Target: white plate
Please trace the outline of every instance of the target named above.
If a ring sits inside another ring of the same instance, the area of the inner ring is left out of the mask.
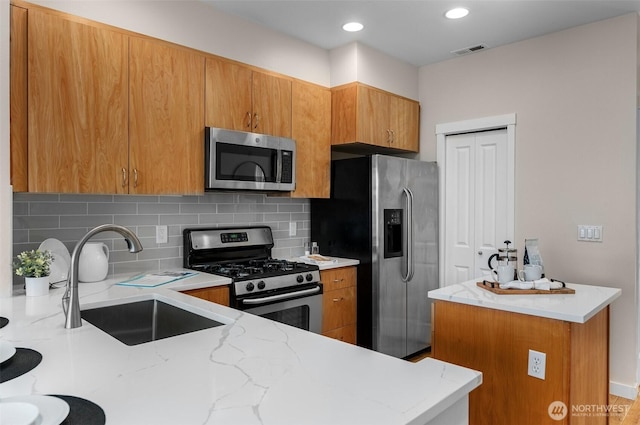
[[[68,403],[57,397],[41,395],[28,395],[26,396],[17,396],[3,399],[3,402],[21,402],[33,404],[39,409],[39,415],[37,419],[34,423],[36,425],[60,425],[67,417],[70,410]]]
[[[2,340],[0,340],[0,363],[1,363],[8,360],[15,355],[16,351],[15,347],[12,344]]]
[[[63,258],[67,264],[70,264],[71,258],[69,251],[63,243],[57,239],[49,238],[42,242],[39,247],[40,251],[48,250],[63,257]]]
[[[51,265],[50,272],[49,280],[50,284],[62,282],[67,280],[69,271],[69,264],[62,255],[52,252],[53,261]]]
[[[53,238],[50,238],[43,241],[40,245],[38,249],[42,251],[47,250],[51,252],[54,259],[51,266],[50,283],[57,283],[66,280],[68,276],[71,259],[69,251],[61,241]]]
[[[35,425],[39,414],[39,408],[33,404],[25,402],[13,402],[2,401],[0,404],[0,417],[3,423],[14,425]]]

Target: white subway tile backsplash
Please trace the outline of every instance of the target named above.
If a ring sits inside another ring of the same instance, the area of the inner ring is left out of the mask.
[[[182,230],[188,227],[219,227],[239,225],[268,225],[273,229],[275,244],[272,254],[275,258],[288,258],[303,254],[303,244],[309,237],[310,222],[309,201],[305,199],[293,199],[262,194],[223,192],[212,192],[197,196],[171,196],[40,194],[14,193],[13,218],[14,256],[24,250],[37,248],[42,241],[48,238],[60,239],[71,252],[75,244],[90,229],[101,224],[114,223],[128,227],[140,237],[145,249],[137,254],[130,254],[124,240],[114,232],[103,233],[95,236],[92,241],[104,241],[110,250],[110,263],[109,274],[136,273],[182,267]],[[156,225],[167,225],[168,237],[167,244],[156,244],[155,239]],[[293,238],[288,235],[289,224],[293,220],[297,225],[297,233]]]

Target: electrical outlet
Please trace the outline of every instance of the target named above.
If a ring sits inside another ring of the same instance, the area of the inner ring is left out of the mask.
[[[544,353],[529,349],[528,366],[528,375],[545,381],[546,359],[546,354]]]
[[[163,226],[156,226],[156,243],[160,244],[167,243],[168,239],[167,230],[167,226],[165,225],[161,225]]]
[[[290,222],[289,225],[289,236],[296,236],[297,230],[297,223],[295,222]]]

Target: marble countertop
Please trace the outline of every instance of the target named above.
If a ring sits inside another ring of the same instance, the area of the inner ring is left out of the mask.
[[[81,308],[112,303],[119,299],[147,297],[161,298],[187,306],[189,310],[217,319],[226,325],[135,346],[127,346],[85,321],[79,329],[65,330],[61,302],[63,288],[51,290],[48,296],[36,297],[15,296],[0,299],[0,315],[10,318],[10,323],[0,330],[0,338],[16,346],[34,349],[42,354],[43,360],[34,370],[0,385],[0,397],[34,394],[62,394],[85,398],[104,408],[108,424],[279,424],[413,424],[426,423],[462,399],[482,382],[482,375],[478,372],[429,358],[413,363],[331,339],[177,292],[186,289],[227,284],[227,279],[204,274],[150,289],[114,285],[124,277],[93,283],[81,283],[79,287]]]
[[[447,301],[513,312],[578,323],[584,323],[605,307],[610,304],[621,295],[621,289],[607,287],[567,283],[566,286],[575,290],[575,294],[556,294],[516,295],[503,295],[493,293],[476,285],[477,279],[429,291],[428,296],[432,299]]]
[[[314,261],[309,259],[305,256],[291,258],[290,261],[305,262],[310,264],[314,264],[318,265],[320,270],[324,270],[358,265],[360,260],[335,257],[321,256],[329,259],[329,261]]]

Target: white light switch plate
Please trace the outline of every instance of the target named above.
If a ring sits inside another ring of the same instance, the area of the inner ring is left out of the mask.
[[[603,231],[603,227],[598,225],[578,225],[577,236],[577,241],[598,242],[602,242]]]
[[[296,236],[297,230],[297,223],[295,222],[290,222],[289,225],[289,236]]]

